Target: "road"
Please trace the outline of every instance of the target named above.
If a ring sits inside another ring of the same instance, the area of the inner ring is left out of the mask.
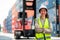
[[[0,40],[33,40],[33,38],[27,39],[14,39],[14,35],[9,33],[4,33],[0,32]],[[57,37],[51,37],[52,40],[60,40],[60,36],[59,38]]]

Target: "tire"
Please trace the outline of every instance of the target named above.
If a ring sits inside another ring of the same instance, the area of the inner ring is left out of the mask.
[[[26,38],[29,39],[29,37]]]
[[[15,33],[20,31],[15,31],[14,34],[15,39],[20,39],[21,34]]]
[[[15,36],[15,39],[20,39],[20,36]]]

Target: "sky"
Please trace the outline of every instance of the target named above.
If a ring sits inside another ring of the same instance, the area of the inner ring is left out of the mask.
[[[16,1],[17,0],[0,0],[0,22],[1,26],[3,26],[3,22],[4,20],[8,15],[9,11],[12,7]]]

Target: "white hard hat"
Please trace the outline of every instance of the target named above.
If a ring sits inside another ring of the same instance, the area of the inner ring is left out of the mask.
[[[46,9],[48,8],[44,5],[41,5],[39,9],[43,8],[47,8]]]
[[[47,10],[47,7],[45,5],[41,5],[39,9],[39,13],[41,9],[44,8]]]

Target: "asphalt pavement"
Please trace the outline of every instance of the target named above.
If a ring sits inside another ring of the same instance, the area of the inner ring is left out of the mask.
[[[34,40],[34,38],[26,39],[15,39],[13,34],[8,33],[4,33],[0,32],[0,40]],[[60,40],[60,37],[51,37],[51,40]]]

